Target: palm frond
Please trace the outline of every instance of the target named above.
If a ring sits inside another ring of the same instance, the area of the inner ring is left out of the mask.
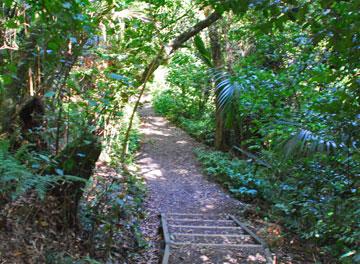
[[[230,75],[228,73],[220,71],[215,71],[215,73],[213,77],[214,81],[216,84],[216,89],[215,91],[217,95],[217,107],[218,111],[224,112],[230,105],[233,100],[239,96],[240,92],[240,91],[244,90],[243,86],[239,83],[235,81],[232,80]]]
[[[339,146],[332,140],[327,140],[316,134],[310,131],[305,129],[301,129],[301,130],[292,136],[285,145],[285,156],[289,156],[297,152],[303,154],[310,154],[318,152],[324,152],[329,153],[336,150]]]
[[[196,35],[194,38],[194,45],[197,50],[201,60],[205,63],[208,67],[213,68],[214,66],[211,59],[211,53],[209,49],[207,48],[206,47],[204,42],[201,37],[202,36]]]
[[[145,13],[141,11],[130,9],[123,9],[125,10],[117,11],[112,13],[112,19],[124,20],[127,19],[138,19],[145,23],[147,23],[151,22],[151,18],[147,17]]]

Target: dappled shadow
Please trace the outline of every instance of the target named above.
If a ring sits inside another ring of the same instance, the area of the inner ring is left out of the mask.
[[[141,173],[146,180],[149,187],[152,204],[158,212],[190,212],[195,211],[207,213],[235,213],[242,205],[240,202],[228,196],[216,183],[210,182],[202,175],[201,170],[192,149],[202,146],[190,137],[183,131],[169,123],[165,118],[157,116],[152,110],[150,105],[144,105],[140,111],[142,119],[142,124],[140,130],[143,135],[142,151],[138,157],[137,162],[141,169]]]
[[[194,154],[192,149],[203,146],[194,140],[183,131],[170,123],[164,118],[156,115],[149,105],[145,105],[140,111],[142,122],[140,130],[143,136],[141,150],[137,158],[137,163],[140,168],[140,172],[146,181],[148,189],[148,195],[145,204],[147,216],[141,227],[146,239],[151,241],[150,250],[159,251],[161,238],[157,231],[160,224],[159,213],[199,213],[208,215],[232,213],[236,215],[243,206],[241,202],[230,197],[223,190],[220,186],[213,182],[208,181],[203,174]],[[184,262],[184,260],[175,260],[169,263],[243,263],[245,262],[231,262],[231,259],[238,259],[230,254],[227,257],[225,251],[223,258],[228,262],[209,262],[210,256],[204,252],[198,254],[192,255],[188,262]],[[147,264],[158,263],[158,259],[153,259],[154,254],[149,254],[151,259],[146,262]],[[246,254],[241,257],[242,260],[250,255]],[[252,255],[257,256],[255,251]],[[249,261],[248,263],[257,263]]]
[[[196,264],[243,264],[266,263],[266,259],[261,253],[256,250],[252,249],[248,249],[234,250],[234,248],[227,248],[217,249],[202,247],[201,248],[192,246],[184,246],[174,251],[170,258],[169,263]]]

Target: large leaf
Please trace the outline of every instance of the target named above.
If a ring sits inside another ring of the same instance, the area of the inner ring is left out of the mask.
[[[305,129],[301,129],[298,133],[293,136],[285,145],[285,152],[286,156],[288,156],[298,152],[298,153],[309,154],[317,152],[324,152],[329,153],[334,150],[338,147],[336,143],[332,140],[326,140],[318,135],[317,135],[310,131]]]
[[[215,67],[214,66],[211,59],[211,55],[210,50],[206,48],[205,44],[200,35],[196,35],[194,38],[194,43],[195,47],[197,50],[201,59],[205,64],[211,68]]]
[[[217,98],[216,96],[217,109],[222,112],[227,111],[232,101],[236,99],[239,95],[241,90],[243,90],[243,86],[239,83],[235,81],[231,80],[231,76],[228,73],[219,71],[215,71],[214,75],[213,76],[214,81],[216,84],[216,90]]]

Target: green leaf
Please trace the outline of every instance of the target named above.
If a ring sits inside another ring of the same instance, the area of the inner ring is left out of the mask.
[[[194,44],[196,48],[199,53],[201,59],[202,59],[205,64],[211,68],[214,66],[211,60],[211,52],[205,46],[205,44],[200,35],[196,35],[194,38]]]
[[[59,45],[57,43],[53,42],[49,42],[48,44],[48,48],[52,50],[57,51],[59,47]]]
[[[71,3],[67,2],[64,2],[62,5],[64,8],[69,9],[71,8]]]
[[[49,98],[54,96],[56,93],[53,91],[49,91],[45,93],[44,96],[45,97]]]
[[[119,80],[123,81],[127,79],[127,78],[121,75],[114,73],[110,73],[108,76],[113,79],[118,80]]]
[[[50,161],[49,157],[46,156],[41,154],[38,154],[38,157],[43,160],[49,163],[50,163]]]
[[[89,105],[93,107],[98,105],[99,104],[95,101],[90,99],[88,101]]]
[[[353,251],[350,251],[342,255],[341,255],[339,259],[342,259],[353,255],[357,252],[355,250],[351,250]]]
[[[64,176],[64,171],[62,169],[56,168],[55,171],[58,175],[63,176]]]

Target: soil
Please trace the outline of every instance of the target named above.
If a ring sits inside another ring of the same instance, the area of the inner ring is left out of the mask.
[[[190,213],[195,211],[210,214],[236,213],[244,204],[225,193],[220,186],[215,183],[208,181],[204,176],[193,152],[194,148],[203,146],[193,139],[180,129],[170,124],[167,120],[162,117],[156,116],[150,106],[146,105],[141,110],[142,123],[140,131],[143,135],[142,149],[137,162],[141,169],[141,173],[145,179],[149,188],[149,201],[152,208],[158,212],[175,212]]]
[[[193,149],[205,146],[191,137],[185,132],[154,112],[149,103],[145,103],[139,111],[142,122],[140,130],[143,136],[141,150],[137,158],[137,163],[148,187],[148,196],[145,202],[146,217],[141,227],[144,235],[149,244],[146,252],[143,256],[144,260],[138,263],[159,263],[162,259],[164,243],[160,226],[160,213],[188,213],[203,214],[205,218],[210,219],[212,215],[218,215],[231,214],[247,224],[247,226],[266,240],[268,233],[262,234],[263,230],[269,230],[268,225],[260,219],[245,219],[243,215],[244,210],[252,207],[252,205],[246,204],[232,197],[218,184],[209,180],[202,172],[200,164],[196,159]],[[263,256],[257,252],[220,250],[195,248],[191,246],[180,248],[174,251],[170,257],[169,263],[264,263]],[[297,240],[287,239],[284,244],[280,235],[280,244],[272,250],[276,255],[277,263],[314,263],[313,253],[304,253],[304,248],[298,244]],[[204,255],[204,250],[211,254]]]
[[[245,204],[231,197],[217,184],[210,181],[204,176],[193,152],[194,148],[203,147],[203,145],[192,138],[183,131],[166,120],[166,119],[155,114],[149,104],[145,104],[139,112],[142,120],[140,131],[143,135],[142,147],[137,160],[141,173],[147,184],[149,193],[145,205],[148,216],[142,227],[145,237],[150,243],[150,247],[148,251],[145,255],[146,261],[143,263],[158,263],[161,258],[161,243],[162,239],[159,230],[160,225],[159,216],[160,213],[201,213],[205,215],[227,214],[227,213],[236,215],[246,207]],[[194,255],[198,254],[194,251]]]

